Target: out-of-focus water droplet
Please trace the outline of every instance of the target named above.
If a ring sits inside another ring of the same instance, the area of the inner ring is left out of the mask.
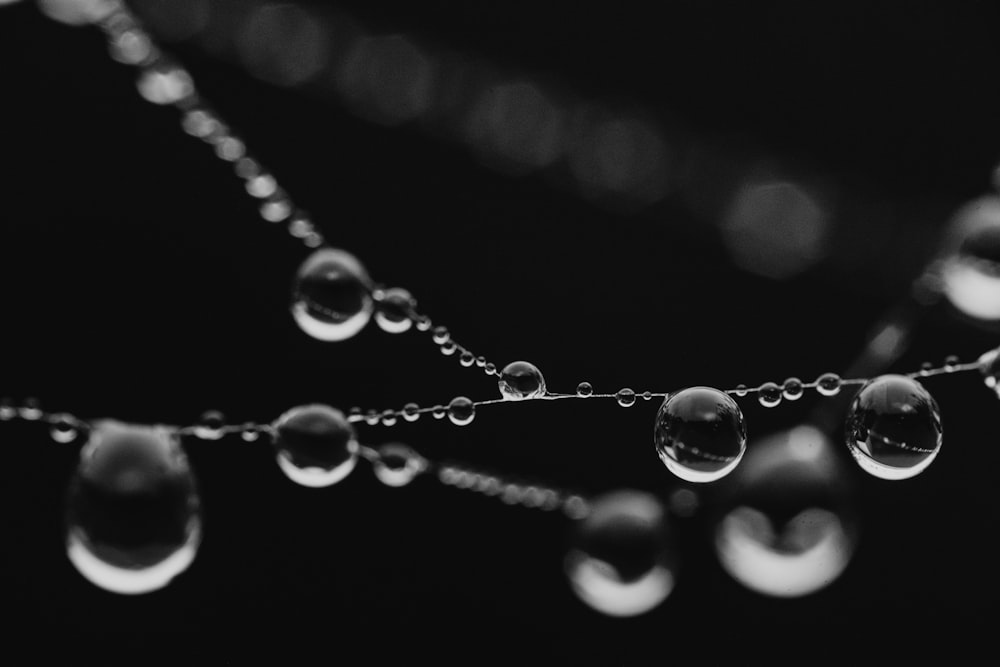
[[[985,385],[989,388],[994,390],[1000,399],[1000,347],[983,354],[978,360],[979,367],[982,374]]]
[[[690,482],[711,482],[720,479],[735,469],[745,452],[747,434],[744,416],[736,402],[724,392],[708,387],[691,387],[668,396],[658,411],[654,431],[654,440],[657,453],[667,468],[680,478]]]
[[[734,392],[737,397],[745,397],[748,393],[749,390],[746,384],[738,384]]]
[[[862,386],[849,408],[845,431],[847,445],[851,453],[863,470],[879,478],[890,480],[900,480],[912,477],[926,469],[939,453],[942,440],[942,427],[939,409],[935,400],[919,382],[903,375],[884,375],[873,379]]]
[[[922,362],[919,373],[922,376],[928,376],[934,368],[934,363],[927,361]]]
[[[446,356],[450,356],[454,354],[458,347],[456,342],[452,340],[447,340],[441,344],[440,343],[439,349],[442,354]]]
[[[622,407],[629,407],[635,404],[636,400],[636,396],[634,390],[627,388],[621,388],[616,394],[616,402]]]
[[[637,491],[623,490],[601,496],[591,501],[589,514],[578,523],[573,547],[566,556],[565,567],[571,587],[580,600],[597,611],[610,616],[621,617],[635,616],[650,611],[662,603],[674,589],[677,561],[665,512],[659,501],[651,495]]]
[[[388,486],[399,487],[409,484],[414,478],[425,470],[427,465],[426,460],[410,447],[399,443],[390,443],[377,448],[377,457],[373,462],[373,472],[379,480]]]
[[[461,353],[459,360],[461,367],[470,367],[474,365],[475,361],[475,357],[470,351],[465,351]]]
[[[222,438],[226,420],[224,416],[221,412],[214,410],[210,410],[203,413],[192,429],[193,434],[200,439],[209,440],[217,440]]]
[[[485,367],[486,363],[486,359],[482,356],[478,356],[475,360],[475,365],[480,368],[481,368]]]
[[[781,403],[782,397],[782,389],[776,383],[768,382],[761,385],[758,389],[758,402],[765,407],[775,407]]]
[[[507,400],[524,400],[546,395],[546,386],[544,378],[541,372],[535,365],[525,361],[515,361],[506,365],[502,370],[498,385],[502,397]]]
[[[301,266],[296,277],[293,293],[292,313],[296,322],[304,332],[321,341],[341,341],[356,335],[369,322],[373,309],[373,301],[370,294],[371,282],[366,270],[354,256],[342,250],[330,248],[323,248],[313,253]]]
[[[390,409],[387,409],[382,413],[381,418],[381,422],[383,426],[392,426],[396,424],[397,420],[397,415],[395,411]]]
[[[375,305],[375,322],[383,330],[389,333],[401,333],[410,329],[412,325],[411,313],[416,306],[416,301],[408,291],[402,288],[392,288],[385,290]]]
[[[315,228],[313,222],[305,215],[298,213],[288,222],[288,231],[290,235],[296,238],[304,239],[310,234],[314,232]]]
[[[437,405],[432,408],[432,417],[435,419],[443,419],[447,414],[447,408],[442,405]]]
[[[593,393],[593,387],[590,382],[583,381],[578,384],[576,391],[577,396],[582,397],[590,397]]]
[[[380,421],[381,417],[379,412],[374,409],[369,409],[365,414],[364,419],[366,424],[371,425],[377,425]]]
[[[354,469],[358,452],[360,447],[353,427],[340,410],[325,405],[313,404],[294,408],[281,415],[273,424],[275,435],[273,442],[279,467],[293,482],[310,487],[326,487],[341,481]]]
[[[286,220],[292,213],[293,207],[291,201],[286,197],[282,195],[273,195],[260,205],[259,211],[262,218],[266,221],[276,223]]]
[[[424,315],[418,315],[415,320],[415,325],[418,331],[425,332],[430,330],[433,325],[432,321],[428,316]]]
[[[248,442],[256,442],[261,436],[261,428],[254,424],[244,424],[240,432],[240,436],[243,441]]]
[[[13,419],[17,416],[17,410],[14,405],[13,400],[8,397],[0,398],[0,421],[7,421]]]
[[[792,377],[785,380],[782,387],[782,396],[789,401],[795,401],[802,397],[804,390],[803,384],[799,378]]]
[[[148,35],[143,31],[136,29],[129,29],[121,32],[110,39],[109,44],[109,53],[113,59],[124,64],[139,65],[150,59],[154,52],[154,48]]]
[[[197,138],[217,140],[218,135],[222,127],[221,122],[207,109],[195,108],[187,111],[182,117],[182,129],[188,134]]]
[[[729,480],[731,485],[721,501],[715,532],[715,549],[722,567],[742,585],[761,594],[786,598],[803,596],[827,587],[841,575],[852,557],[856,543],[857,513],[849,480],[826,435],[812,426],[800,426],[753,443],[740,467]]]
[[[460,425],[466,425],[472,422],[475,416],[475,406],[472,400],[463,396],[459,396],[452,399],[449,404],[447,411],[448,417],[453,424]]]
[[[953,372],[960,363],[959,357],[955,355],[950,355],[944,359],[944,366],[945,371],[949,372]]]
[[[38,0],[37,4],[40,11],[50,18],[64,24],[77,26],[102,21],[121,9],[121,0]]]
[[[952,305],[961,313],[976,320],[989,321],[1000,321],[1000,197],[990,195],[974,200],[959,210],[953,218],[946,244],[946,250],[951,255],[944,261],[941,271],[941,289]]]
[[[432,337],[433,343],[440,345],[450,340],[450,332],[445,326],[438,326],[433,328]]]
[[[18,414],[20,418],[29,421],[36,421],[42,418],[44,414],[39,399],[32,397],[24,398],[24,400],[18,409]]]
[[[817,392],[824,396],[832,396],[836,395],[840,392],[842,385],[842,379],[838,374],[832,373],[824,373],[816,380],[816,388]]]
[[[109,420],[94,423],[87,443],[81,450],[79,463],[67,496],[67,553],[70,561],[85,578],[105,590],[125,594],[140,594],[160,589],[188,568],[195,556],[201,537],[201,523],[196,485],[187,460],[175,435],[162,427],[135,426]]]
[[[163,105],[179,103],[193,96],[195,91],[193,80],[188,72],[177,64],[167,61],[161,61],[143,69],[137,80],[137,87],[141,96],[151,103]]]
[[[70,415],[63,413],[52,415],[50,423],[50,436],[55,442],[62,443],[68,443],[74,441],[78,436],[78,424],[76,419]]]
[[[495,364],[491,362],[487,362],[483,368],[485,374],[490,375],[495,375],[497,371]]]
[[[411,402],[405,405],[402,412],[403,419],[408,422],[414,422],[418,420],[420,416],[419,407],[416,403]]]

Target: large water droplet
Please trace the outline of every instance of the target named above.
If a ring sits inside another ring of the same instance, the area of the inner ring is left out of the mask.
[[[591,608],[610,616],[627,617],[644,613],[656,607],[668,597],[675,585],[676,560],[672,542],[669,537],[666,514],[660,502],[653,496],[638,491],[624,490],[606,494],[591,501],[589,514],[578,524],[574,547],[567,556],[565,564],[568,578],[576,595]]]
[[[274,435],[273,443],[277,452],[277,462],[284,473],[294,482],[309,487],[325,487],[343,480],[355,467],[359,445],[353,427],[341,411],[325,405],[314,404],[293,408],[282,415],[273,423]]]
[[[755,592],[778,597],[796,597],[815,592],[829,585],[842,574],[854,552],[857,514],[847,476],[826,435],[812,426],[801,426],[752,443],[743,462],[730,479],[732,485],[721,503],[722,508],[715,532],[715,548],[722,567],[737,581]]]
[[[146,593],[166,586],[174,577],[186,570],[195,557],[201,538],[199,502],[193,475],[176,435],[161,427],[135,426],[109,420],[93,423],[87,444],[81,450],[79,464],[70,486],[67,498],[67,552],[70,561],[85,578],[103,589],[122,594]]]
[[[659,409],[655,423],[654,438],[657,453],[668,469],[680,478],[690,482],[709,482],[717,480],[729,473],[737,466],[746,449],[746,426],[743,414],[735,401],[724,392],[709,387],[691,387],[670,395]]]
[[[370,295],[371,281],[365,269],[355,257],[340,249],[324,248],[313,253],[301,266],[296,277],[293,294],[292,312],[296,322],[310,336],[323,341],[342,341],[355,335],[369,322],[373,309],[373,301]]]
[[[860,466],[867,472],[882,479],[895,480],[910,478],[926,469],[938,454],[942,440],[941,418],[936,401],[918,381],[901,375],[884,375],[869,381],[859,390],[849,409],[845,431],[848,448]]]
[[[516,361],[508,364],[503,368],[498,384],[501,395],[507,400],[523,400],[545,395],[546,391],[545,381],[540,370],[535,365],[525,361]]]

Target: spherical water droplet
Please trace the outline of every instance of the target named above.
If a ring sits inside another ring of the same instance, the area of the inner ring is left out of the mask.
[[[451,422],[457,425],[467,425],[473,421],[475,414],[475,405],[468,397],[460,396],[452,399],[449,404],[447,413]]]
[[[261,432],[260,428],[254,424],[244,424],[240,433],[241,439],[246,442],[255,442],[259,439]]]
[[[63,413],[51,416],[50,427],[50,436],[55,442],[62,443],[68,443],[74,441],[78,435],[78,421],[70,415]]]
[[[194,93],[194,83],[189,73],[180,66],[165,61],[161,61],[154,65],[144,69],[137,80],[137,87],[141,96],[151,103],[165,105],[178,103],[191,97]]]
[[[977,360],[986,386],[997,393],[998,398],[1000,398],[1000,347],[985,353]]]
[[[375,322],[383,330],[389,333],[401,333],[410,329],[412,325],[411,313],[416,306],[416,301],[407,290],[400,288],[391,288],[384,291],[375,305]]]
[[[490,375],[496,375],[496,366],[491,362],[487,362],[483,367],[485,374]]]
[[[960,362],[959,357],[955,355],[950,355],[944,359],[944,369],[948,372],[954,372],[956,368]]]
[[[274,422],[275,437],[273,443],[277,453],[277,462],[284,473],[294,482],[309,487],[325,487],[341,481],[354,469],[358,452],[360,447],[353,428],[341,411],[325,405],[313,405],[298,406],[286,412]]]
[[[70,25],[84,25],[90,23],[97,23],[107,18],[121,9],[120,0],[38,0],[37,4],[40,11],[53,20]]]
[[[139,65],[149,60],[154,51],[151,41],[146,33],[137,29],[128,29],[114,36],[109,42],[109,53],[113,59],[124,64],[133,65]]]
[[[749,390],[746,384],[738,384],[734,392],[737,397],[745,397],[748,393]]]
[[[432,417],[435,419],[443,419],[447,414],[447,408],[442,405],[437,405],[432,408]]]
[[[18,409],[18,414],[21,419],[29,421],[36,421],[42,418],[44,414],[40,402],[37,398],[30,397],[26,398]]]
[[[292,312],[296,322],[304,332],[321,341],[341,341],[356,335],[369,321],[374,306],[370,293],[371,281],[365,269],[357,259],[345,251],[329,248],[323,248],[313,253],[302,265],[298,271],[294,287]]]
[[[715,549],[722,567],[740,584],[761,594],[786,598],[803,596],[827,587],[841,575],[852,557],[855,546],[857,514],[850,479],[827,436],[814,427],[801,426],[752,444],[720,503],[721,509],[715,531]]]
[[[202,414],[198,421],[193,427],[192,432],[197,437],[206,440],[217,440],[223,437],[223,429],[226,421],[224,416],[220,411],[210,410]]]
[[[930,375],[934,368],[934,363],[926,361],[921,364],[919,374],[926,377]]]
[[[262,173],[250,177],[245,184],[245,188],[248,194],[254,197],[263,199],[275,195],[278,191],[278,187],[276,179],[271,175],[266,173]]]
[[[643,391],[642,396],[643,400],[648,401],[652,399],[653,397],[652,392],[648,391]]]
[[[860,389],[849,409],[845,431],[848,448],[860,466],[867,472],[882,479],[897,480],[910,478],[926,469],[938,454],[942,440],[942,429],[940,415],[936,401],[918,381],[901,375],[884,375],[871,380]]]
[[[13,419],[17,416],[17,411],[12,400],[8,397],[0,398],[0,420],[5,421]]]
[[[439,348],[441,353],[446,356],[452,356],[456,351],[458,346],[455,342],[451,340],[447,340],[441,344]]]
[[[287,219],[292,213],[292,203],[288,198],[282,195],[274,195],[262,204],[259,209],[261,217],[266,221],[274,223],[281,222]]]
[[[482,356],[478,356],[475,360],[475,364],[476,366],[481,368],[485,367],[486,363],[486,359]]]
[[[379,447],[377,451],[377,457],[373,463],[373,471],[377,478],[386,485],[393,487],[399,487],[407,485],[418,475],[426,469],[427,463],[420,455],[411,448],[405,445],[397,443],[391,443]]]
[[[302,213],[298,213],[288,222],[288,231],[290,235],[296,238],[304,238],[314,231],[314,226],[311,220]]]
[[[577,396],[582,397],[590,397],[593,393],[593,388],[590,382],[583,381],[578,384],[576,391]]]
[[[382,425],[387,426],[392,426],[396,424],[397,420],[397,416],[395,410],[388,409],[383,412],[381,417],[381,421]]]
[[[433,343],[440,345],[450,340],[450,333],[446,327],[442,326],[438,326],[433,329],[432,336]]]
[[[781,403],[782,397],[782,389],[776,383],[768,382],[761,385],[758,389],[758,400],[761,405],[768,408],[777,406]]]
[[[462,367],[470,367],[474,365],[475,361],[475,357],[471,352],[465,351],[460,356],[459,361]]]
[[[574,548],[568,554],[565,563],[566,572],[574,593],[588,606],[606,615],[618,617],[636,616],[654,609],[668,597],[674,588],[676,567],[675,549],[669,534],[666,513],[657,498],[645,493],[628,490],[610,493],[592,500],[589,513],[577,526]]]
[[[415,320],[415,325],[418,331],[425,332],[430,330],[433,325],[431,319],[424,315],[418,315]]]
[[[712,482],[725,476],[737,466],[746,449],[746,426],[743,414],[734,400],[724,392],[709,387],[691,387],[670,395],[659,409],[655,423],[654,438],[657,453],[668,469],[680,478],[690,482]]]
[[[832,396],[836,395],[840,392],[842,385],[842,379],[837,373],[824,373],[816,380],[816,388],[817,392],[824,396]]]
[[[380,421],[381,417],[378,411],[373,409],[369,409],[365,414],[364,419],[367,425],[377,425]]]
[[[162,588],[191,565],[200,542],[201,524],[195,481],[186,458],[175,435],[161,427],[133,426],[109,420],[94,423],[87,443],[80,452],[80,461],[67,496],[67,553],[70,561],[85,578],[105,590],[125,594],[139,594]]]
[[[222,129],[222,124],[212,113],[205,109],[191,109],[185,113],[182,119],[182,129],[188,134],[195,137],[219,142]]]
[[[782,394],[784,398],[790,401],[795,401],[802,397],[804,390],[802,382],[799,378],[792,377],[785,380],[782,387]]]
[[[420,416],[419,407],[416,403],[411,402],[405,405],[402,411],[403,419],[408,422],[414,422],[418,420]]]
[[[546,391],[545,381],[540,370],[535,365],[525,361],[515,361],[506,365],[501,372],[498,387],[503,398],[507,400],[525,400],[545,395]]]
[[[954,218],[948,244],[952,253],[943,265],[941,273],[941,288],[949,302],[961,313],[976,320],[991,321],[1000,320],[1000,197],[988,196],[976,200],[962,208]]]
[[[629,388],[621,388],[616,394],[616,400],[621,407],[629,407],[635,404],[636,398],[635,392]]]
[[[234,162],[246,155],[246,146],[242,140],[234,136],[225,133],[221,133],[213,138],[214,149],[217,157],[225,161]]]

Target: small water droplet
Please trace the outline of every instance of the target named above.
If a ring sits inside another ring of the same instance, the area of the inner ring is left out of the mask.
[[[15,418],[18,413],[11,398],[7,397],[0,398],[0,421],[7,421]]]
[[[746,449],[746,423],[738,404],[726,393],[710,387],[691,387],[670,395],[659,409],[655,422],[654,439],[656,450],[661,460],[670,471],[685,481],[702,483],[716,481],[736,468]]]
[[[621,407],[629,407],[635,404],[636,398],[635,392],[629,388],[621,388],[616,394],[616,400]]]
[[[193,81],[189,73],[181,67],[171,62],[163,60],[142,70],[137,80],[137,87],[141,96],[151,103],[163,105],[179,103],[193,96],[195,90]]]
[[[403,419],[408,422],[415,422],[420,418],[419,407],[416,403],[411,402],[405,405],[402,412]]]
[[[387,486],[400,487],[407,485],[418,475],[426,469],[427,463],[420,455],[411,448],[403,444],[397,443],[389,443],[378,448],[377,457],[373,463],[373,471],[377,478]]]
[[[212,113],[205,109],[196,108],[188,111],[184,114],[181,121],[184,132],[194,137],[216,141],[219,136],[224,132],[223,125]]]
[[[32,397],[27,397],[18,409],[18,414],[21,419],[29,421],[36,421],[42,418],[44,414],[39,399]]]
[[[341,341],[356,335],[369,322],[373,309],[373,301],[370,295],[370,279],[365,269],[357,259],[345,251],[331,248],[324,248],[314,252],[301,266],[296,277],[293,293],[292,313],[296,322],[303,331],[314,338],[324,341]]]
[[[246,442],[255,442],[260,439],[261,430],[256,424],[244,424],[240,433],[241,439]]]
[[[214,410],[210,410],[203,413],[192,429],[193,434],[200,439],[209,440],[219,440],[223,435],[223,430],[226,421],[224,416],[221,412]]]
[[[432,410],[432,417],[435,419],[443,419],[447,414],[447,408],[442,405],[435,405]]]
[[[842,387],[842,379],[838,374],[830,372],[820,375],[816,382],[816,388],[817,392],[824,396],[833,396],[838,394]]]
[[[546,384],[541,372],[535,365],[525,361],[515,361],[506,365],[501,372],[498,386],[502,397],[506,400],[524,400],[546,395]]]
[[[281,222],[287,219],[292,213],[293,208],[290,200],[281,194],[271,196],[268,200],[261,204],[259,211],[262,218],[266,221],[274,223]]]
[[[380,328],[389,333],[402,333],[410,329],[413,323],[411,315],[416,305],[416,301],[408,291],[402,288],[391,288],[384,291],[375,305],[375,321]]]
[[[954,372],[956,368],[960,363],[959,357],[955,355],[950,355],[945,358],[944,363],[944,369],[948,372]]]
[[[234,162],[246,155],[246,147],[243,141],[233,135],[218,133],[213,139],[214,149],[217,157],[225,161]]]
[[[934,363],[926,361],[921,364],[919,374],[924,377],[929,376],[934,368]]]
[[[785,380],[782,386],[782,394],[784,398],[790,401],[795,401],[801,398],[804,392],[803,384],[799,378],[791,377]]]
[[[484,370],[485,374],[490,375],[496,375],[496,366],[491,362],[487,362],[484,366]]]
[[[374,409],[369,409],[365,414],[365,423],[369,425],[377,425],[380,421],[380,415],[378,411]]]
[[[445,326],[437,326],[433,328],[432,337],[433,343],[440,345],[450,340],[450,332]]]
[[[326,487],[341,481],[354,469],[358,452],[360,447],[353,428],[341,411],[325,405],[312,404],[293,408],[282,415],[272,424],[275,434],[273,442],[279,466],[289,479],[301,485],[309,487]]]
[[[446,356],[451,356],[456,352],[458,345],[452,340],[447,340],[440,345],[439,349],[442,354]]]
[[[469,398],[462,396],[458,396],[451,400],[448,407],[448,417],[453,424],[460,425],[466,425],[472,422],[475,416],[475,405]]]
[[[382,413],[381,418],[381,424],[384,426],[394,426],[397,422],[397,416],[395,410],[387,409]]]
[[[653,396],[651,391],[643,391],[642,396],[643,400],[647,401],[652,400]]]
[[[590,383],[586,381],[582,381],[577,385],[576,392],[577,396],[582,397],[590,397],[593,393],[593,387]]]
[[[465,351],[460,356],[459,361],[462,367],[470,367],[474,365],[475,361],[475,357],[471,352]]]
[[[734,392],[737,397],[744,397],[748,394],[749,390],[746,384],[738,384]]]
[[[476,366],[481,368],[485,367],[486,363],[486,359],[482,356],[478,356],[477,358],[476,356],[475,362]]]
[[[277,193],[278,189],[277,182],[274,177],[266,173],[260,173],[249,178],[245,185],[247,193],[256,198],[265,199]]]
[[[69,414],[62,413],[51,416],[50,436],[55,442],[62,443],[68,443],[73,441],[78,437],[77,420]]]
[[[118,62],[130,65],[140,65],[147,61],[155,52],[151,41],[146,33],[138,29],[127,29],[112,37],[109,42],[109,52],[112,58]]]
[[[425,332],[430,330],[433,324],[430,318],[425,315],[418,315],[415,320],[415,325],[418,331]]]
[[[768,408],[775,407],[781,403],[782,397],[782,389],[776,383],[768,382],[761,385],[758,389],[758,400],[761,405]]]

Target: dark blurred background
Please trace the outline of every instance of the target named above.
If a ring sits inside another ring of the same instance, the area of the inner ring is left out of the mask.
[[[999,6],[992,2],[668,2],[640,5],[507,2],[289,3],[137,0],[129,4],[194,77],[196,85],[334,245],[356,254],[377,281],[411,289],[422,309],[467,347],[499,364],[523,358],[540,366],[551,390],[568,391],[588,379],[599,392],[669,390],[696,384],[725,387],[848,369],[875,326],[932,258],[954,210],[989,191],[1000,151]],[[960,651],[981,645],[996,608],[997,400],[974,374],[927,379],[943,413],[945,444],[935,464],[913,480],[889,482],[867,477],[838,449],[854,479],[863,522],[855,558],[832,586],[798,599],[773,599],[744,589],[721,569],[711,546],[713,489],[700,487],[702,512],[676,523],[681,562],[676,589],[658,609],[630,620],[601,616],[575,598],[562,571],[572,526],[562,515],[512,507],[423,478],[400,490],[382,486],[364,462],[341,484],[322,490],[298,488],[282,476],[266,443],[186,441],[204,503],[205,538],[193,567],[164,590],[137,598],[108,594],[79,577],[64,555],[63,494],[76,462],[77,446],[52,444],[41,424],[3,424],[3,589],[7,638],[75,636],[78,647],[208,646],[232,658],[266,648],[284,649],[292,662],[361,650],[373,660],[408,657],[468,663],[497,658],[614,664],[743,656],[798,660],[851,648],[860,637],[899,652],[939,643]],[[136,93],[134,68],[110,60],[102,32],[49,20],[28,0],[0,7],[2,105],[0,284],[5,285],[0,393],[85,417],[182,424],[216,408],[235,422],[269,420],[307,401],[379,409],[498,395],[494,382],[438,353],[425,334],[386,334],[372,325],[349,341],[330,345],[306,338],[287,313],[291,278],[307,252],[278,225],[263,222],[230,166],[180,130],[177,109],[150,105]],[[467,428],[431,420],[358,429],[366,445],[402,440],[425,454],[592,494],[629,486],[665,498],[682,485],[657,460],[650,435],[657,404],[563,401],[484,408]],[[906,351],[888,370],[907,372],[955,353],[968,362],[997,343],[998,331],[940,305],[923,310]],[[798,425],[819,402],[812,393],[770,411],[743,399],[751,440]]]

